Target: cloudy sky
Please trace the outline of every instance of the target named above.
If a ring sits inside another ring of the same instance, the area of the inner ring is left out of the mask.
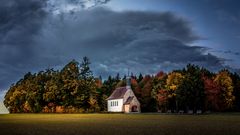
[[[214,71],[224,67],[232,69],[240,69],[240,63],[239,59],[240,53],[240,2],[237,0],[200,0],[196,1],[190,0],[2,0],[0,7],[0,91],[6,90],[10,85],[18,80],[27,72],[35,72],[49,68],[59,69],[68,62],[73,59],[80,61],[83,56],[88,56],[92,62],[91,66],[95,75],[101,75],[104,77],[118,73],[126,74],[128,67],[133,74],[143,73],[148,73],[153,74],[160,70],[167,71],[184,67],[188,63],[198,64]]]

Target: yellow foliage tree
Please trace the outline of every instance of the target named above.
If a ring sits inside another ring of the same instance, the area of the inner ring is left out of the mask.
[[[167,93],[168,102],[169,110],[170,108],[172,112],[173,111],[177,109],[176,94],[176,92],[179,86],[182,82],[184,77],[181,73],[175,72],[171,72],[173,73],[168,74],[165,87],[166,87],[167,92],[166,95]]]
[[[168,75],[166,82],[166,86],[168,93],[168,98],[172,98],[176,96],[176,91],[178,87],[181,83],[184,77],[181,73],[175,72],[173,72],[169,74]]]
[[[221,92],[222,93],[220,98],[221,98],[224,104],[224,109],[228,109],[231,108],[235,99],[235,96],[233,94],[233,83],[231,78],[229,72],[224,70],[225,71],[220,71],[216,76],[214,80],[215,83],[219,86],[220,86]]]

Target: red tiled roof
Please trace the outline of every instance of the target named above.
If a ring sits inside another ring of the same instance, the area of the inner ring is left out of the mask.
[[[119,99],[123,98],[127,90],[127,88],[125,87],[118,87],[120,88],[116,88],[107,100],[118,99]]]

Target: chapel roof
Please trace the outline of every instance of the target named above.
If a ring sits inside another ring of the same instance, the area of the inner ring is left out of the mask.
[[[119,99],[123,98],[128,89],[125,87],[120,87],[116,88],[107,100],[118,99]]]
[[[128,98],[124,104],[124,105],[129,104],[131,103],[134,98],[133,96],[129,97]]]

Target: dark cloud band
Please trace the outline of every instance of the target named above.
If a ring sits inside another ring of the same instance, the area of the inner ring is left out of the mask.
[[[164,13],[131,11],[123,12],[116,12],[109,9],[101,8],[96,8],[87,10],[83,10],[72,13],[50,14],[45,10],[45,1],[29,0],[14,0],[10,2],[7,1],[0,9],[0,10],[8,13],[1,13],[0,17],[4,18],[0,23],[0,44],[0,58],[1,62],[0,67],[0,89],[6,88],[10,83],[15,81],[26,72],[31,71],[33,72],[50,67],[60,67],[67,63],[69,60],[74,59],[80,60],[81,57],[88,56],[92,61],[92,67],[95,74],[106,76],[110,74],[121,73],[126,73],[126,69],[129,68],[137,73],[155,73],[160,70],[170,70],[176,68],[180,68],[184,66],[188,63],[193,63],[206,66],[215,69],[222,67],[222,60],[210,54],[205,54],[203,47],[195,46],[190,45],[200,38],[193,32],[189,22],[185,19],[168,12]]]

